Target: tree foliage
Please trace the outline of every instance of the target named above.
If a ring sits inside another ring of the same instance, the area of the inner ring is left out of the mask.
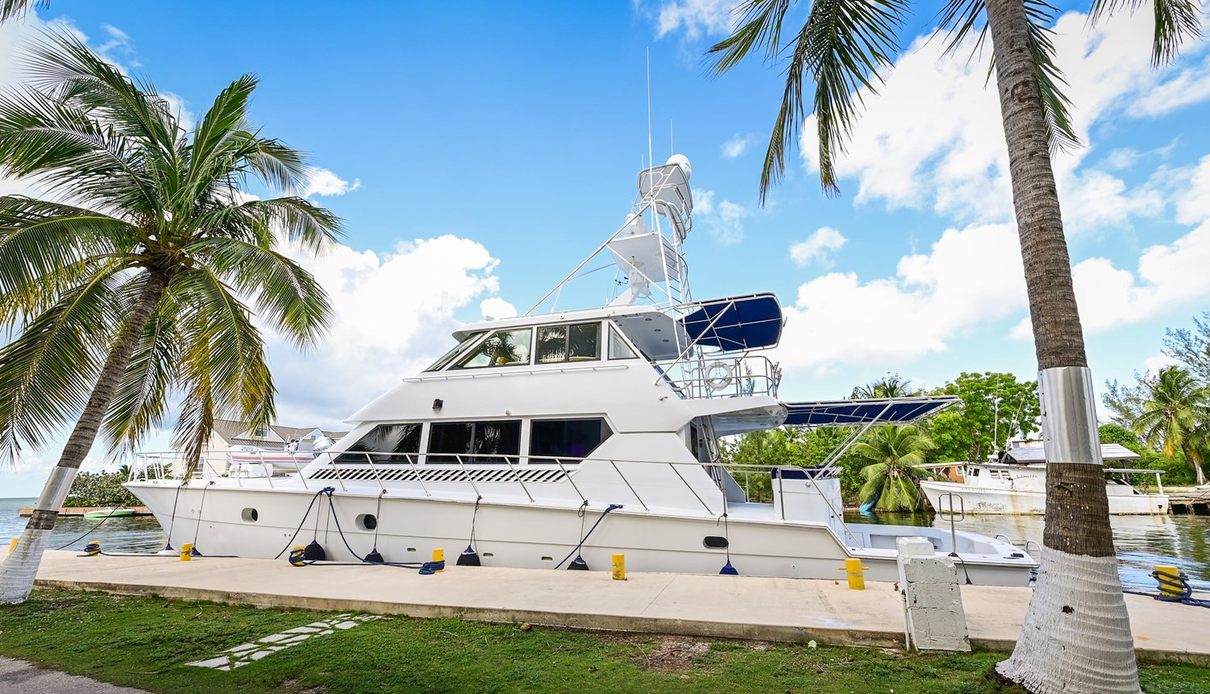
[[[962,401],[958,405],[942,412],[929,420],[924,427],[936,446],[932,459],[939,462],[962,461],[983,462],[988,456],[1005,449],[1008,442],[1015,438],[1026,438],[1038,431],[1040,412],[1036,381],[1019,381],[1013,374],[988,372],[982,373],[964,373],[934,392],[935,395],[955,395]]]
[[[127,480],[126,474],[120,472],[79,473],[73,481],[63,506],[68,507],[127,507],[137,505],[139,501],[121,485]]]
[[[863,505],[874,501],[876,510],[892,511],[918,511],[926,508],[927,502],[919,486],[919,481],[934,476],[919,466],[924,465],[927,452],[934,448],[934,443],[913,426],[882,426],[874,429],[852,448],[853,458],[862,465],[861,473],[864,483],[860,490],[860,501]]]
[[[48,34],[33,43],[25,62],[26,83],[0,96],[0,160],[6,173],[27,177],[46,193],[45,199],[0,195],[0,323],[16,336],[0,350],[0,455],[13,456],[22,446],[39,447],[66,423],[85,419],[86,405],[103,411],[103,434],[113,452],[132,447],[150,430],[163,422],[171,399],[179,397],[176,444],[193,451],[208,438],[213,418],[226,415],[266,424],[273,414],[275,388],[265,360],[262,325],[303,348],[315,344],[324,333],[331,306],[323,289],[306,270],[283,252],[285,244],[319,252],[340,231],[337,217],[297,195],[307,171],[302,154],[263,134],[248,121],[249,102],[258,82],[254,75],[244,75],[222,90],[191,132],[185,129],[178,114],[148,81],[135,81],[92,52],[76,37]],[[240,192],[253,181],[285,194],[262,199]],[[117,388],[103,393],[97,386],[117,376]]]

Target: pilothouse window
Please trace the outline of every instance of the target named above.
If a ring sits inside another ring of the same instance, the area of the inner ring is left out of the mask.
[[[557,458],[561,463],[578,462],[578,459],[587,457],[612,433],[607,423],[601,417],[590,419],[538,420],[531,421],[531,437],[529,455],[529,463],[555,463]],[[564,460],[565,456],[574,460]]]
[[[433,423],[430,428],[427,463],[457,463],[460,459],[463,464],[507,463],[505,456],[514,457],[520,454],[520,421],[481,421],[468,422]]]
[[[493,333],[468,355],[456,364],[455,368],[480,368],[497,366],[528,365],[530,361],[530,355],[532,328],[511,330],[500,330]]]
[[[608,358],[612,360],[627,359],[633,359],[638,357],[612,325],[609,329]]]
[[[537,363],[554,363],[596,360],[600,358],[600,322],[540,327],[538,331],[537,348]]]
[[[373,464],[388,463],[400,463],[405,464],[409,462],[407,454],[416,454],[420,451],[421,424],[417,423],[379,424],[348,448],[336,458],[335,463],[367,463],[367,452]]]
[[[482,335],[484,331],[478,331],[471,334],[456,345],[424,371],[438,371],[444,368],[471,343],[478,339]]]

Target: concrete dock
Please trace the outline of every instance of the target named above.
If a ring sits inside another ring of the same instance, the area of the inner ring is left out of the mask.
[[[385,566],[292,566],[284,560],[203,558],[184,563],[173,557],[81,557],[73,551],[47,552],[37,578],[40,587],[327,611],[357,611],[422,618],[454,617],[480,621],[535,624],[574,628],[774,641],[817,641],[830,644],[903,648],[903,601],[894,584],[869,582],[865,591],[851,591],[840,581],[645,573],[630,573],[626,581],[613,581],[608,571],[583,572],[453,566],[436,575],[420,576],[415,571]],[[1126,595],[1136,646],[1141,660],[1153,662],[1186,662],[1210,666],[1210,609],[1160,602],[1145,596]],[[1032,589],[964,585],[962,595],[971,643],[977,647],[1010,650],[1020,629]]]

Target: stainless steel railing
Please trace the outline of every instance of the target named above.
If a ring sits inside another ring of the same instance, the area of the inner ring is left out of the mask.
[[[683,396],[690,399],[726,398],[758,395],[768,395],[776,397],[781,378],[781,370],[779,365],[763,355],[740,354],[736,356],[696,357],[655,363],[664,379]]]

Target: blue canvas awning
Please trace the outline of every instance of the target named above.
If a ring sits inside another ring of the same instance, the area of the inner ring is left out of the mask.
[[[783,403],[789,411],[784,425],[801,426],[843,426],[873,423],[886,424],[906,424],[936,413],[960,400],[952,395],[939,397],[918,397],[820,402]]]
[[[714,300],[698,303],[699,308],[681,320],[686,332],[697,345],[718,347],[727,351],[749,350],[775,346],[779,341],[783,322],[781,309],[776,297],[769,292]]]

